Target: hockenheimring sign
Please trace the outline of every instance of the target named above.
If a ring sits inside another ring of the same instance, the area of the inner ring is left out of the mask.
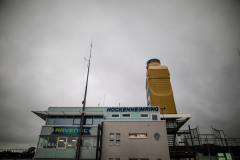
[[[108,107],[107,110],[107,112],[132,112],[147,111],[159,111],[159,107]]]

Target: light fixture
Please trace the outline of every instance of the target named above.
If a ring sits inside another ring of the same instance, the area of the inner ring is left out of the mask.
[[[73,145],[69,145],[67,146],[71,146]]]
[[[74,142],[77,140],[72,140]]]
[[[65,141],[63,140],[58,140],[61,141]]]

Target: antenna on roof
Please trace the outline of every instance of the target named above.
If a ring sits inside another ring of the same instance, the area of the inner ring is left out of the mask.
[[[84,99],[82,102],[83,106],[82,112],[80,112],[81,114],[81,121],[80,125],[79,134],[77,142],[77,150],[75,158],[75,160],[79,160],[81,156],[81,152],[80,150],[82,143],[82,135],[83,125],[85,109],[86,101],[87,90],[88,84],[89,71],[90,67],[91,52],[92,46],[92,41],[91,39],[90,55],[89,59],[87,60],[88,59],[84,58],[87,62],[88,61],[88,68],[87,77],[85,90]]]
[[[238,52],[239,52],[239,56],[240,56],[240,52],[239,51],[237,47]]]
[[[87,61],[88,61],[88,69],[87,77],[85,90],[84,99],[82,102],[83,106],[83,111],[85,111],[86,99],[87,92],[88,82],[89,73],[90,65],[91,54],[92,46],[92,39],[91,41],[90,54],[89,59],[88,60],[85,58],[83,58]]]

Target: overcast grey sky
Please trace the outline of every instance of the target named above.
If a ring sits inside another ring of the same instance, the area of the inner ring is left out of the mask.
[[[103,106],[104,94],[105,100],[104,106],[118,106],[119,98],[122,106],[147,106],[145,89],[146,61],[152,58],[159,58],[162,64],[168,66],[176,105],[178,113],[191,114],[192,118],[183,128],[184,130],[190,124],[193,129],[198,125],[211,125],[218,130],[224,130],[227,135],[240,138],[240,126],[239,122],[240,106],[240,56],[236,48],[240,48],[240,1],[213,0],[189,1],[178,0],[174,1],[140,1],[71,1],[53,0],[49,1],[1,0],[0,5],[0,135],[0,148],[27,148],[37,145],[38,136],[44,121],[30,111],[43,111],[50,107],[82,106],[84,87],[83,78],[84,72],[86,80],[86,62],[84,65],[84,57],[88,58],[91,39],[93,37],[93,44],[87,101],[87,106]]]

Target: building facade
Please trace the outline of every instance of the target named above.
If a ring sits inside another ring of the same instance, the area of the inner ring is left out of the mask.
[[[82,142],[80,152],[80,159],[86,159],[91,160],[99,158],[109,160],[121,159],[122,160],[133,160],[137,159],[152,160],[160,159],[165,160],[170,160],[168,146],[166,124],[164,120],[162,122],[159,111],[159,107],[88,107],[83,112],[81,107],[49,107],[47,111],[32,111],[44,120],[45,120],[45,124],[42,128],[39,137],[36,153],[34,159],[38,160],[53,159],[75,159],[77,149],[76,144],[79,133],[81,119],[80,115],[84,112],[84,118],[82,134]],[[99,125],[103,129],[99,133]]]

